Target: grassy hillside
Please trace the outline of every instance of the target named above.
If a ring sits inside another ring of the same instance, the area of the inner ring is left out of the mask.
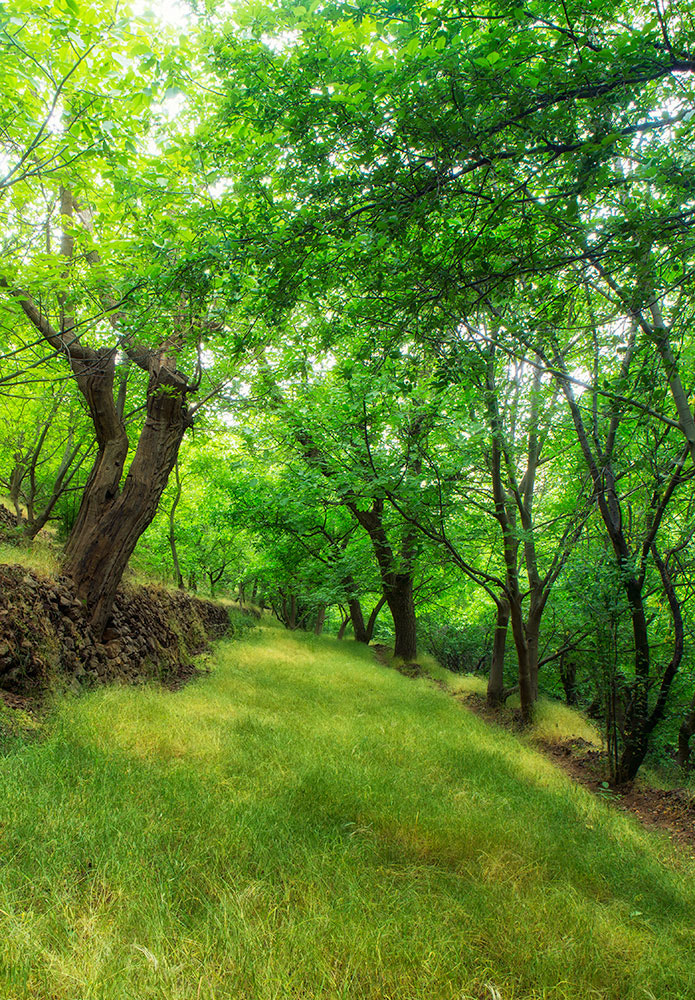
[[[695,999],[692,935],[695,906],[695,862],[588,795],[511,735],[488,727],[445,693],[375,664],[368,649],[260,628],[247,642],[219,645],[213,674],[174,694],[150,689],[106,689],[60,704],[43,741],[8,744],[0,767],[0,997],[63,1000],[273,1000],[321,998],[484,1000]]]

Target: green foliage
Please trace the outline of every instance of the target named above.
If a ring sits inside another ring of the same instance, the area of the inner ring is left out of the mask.
[[[668,22],[647,2],[624,9],[600,0],[539,8],[501,1],[483,12],[417,1],[363,4],[207,6],[180,31],[108,2],[12,3],[0,13],[0,307],[0,481],[10,482],[17,452],[30,447],[47,409],[45,383],[67,375],[63,343],[51,359],[20,303],[29,292],[39,315],[65,334],[74,318],[85,344],[114,352],[114,394],[123,408],[132,452],[145,423],[152,374],[164,360],[187,382],[187,407],[198,426],[180,456],[181,496],[171,482],[136,557],[140,566],[175,584],[175,550],[184,584],[294,606],[293,621],[308,626],[325,605],[333,627],[354,597],[373,605],[384,589],[384,569],[414,576],[422,644],[458,670],[488,661],[495,603],[504,594],[519,607],[518,651],[532,635],[531,606],[540,617],[541,689],[561,694],[562,649],[577,635],[577,686],[583,701],[603,700],[619,678],[628,699],[641,686],[651,711],[677,645],[673,600],[685,609],[685,633],[691,632],[691,473],[695,436],[685,388],[695,380],[693,341],[692,3],[671,3]],[[50,493],[61,434],[82,435],[87,415],[67,393],[52,425],[37,495]],[[686,656],[653,744],[664,757],[690,695],[692,665]],[[638,678],[625,584],[631,573],[638,583],[648,632],[647,674]],[[620,545],[594,507],[607,480]],[[70,492],[54,506],[68,534],[80,496]],[[61,187],[76,198],[72,217],[61,215]],[[362,530],[368,514],[378,515],[380,540]],[[578,434],[583,419],[595,469]],[[509,642],[506,679],[517,672]],[[72,484],[84,486],[89,460]],[[386,614],[379,637],[392,639]],[[681,458],[687,432],[693,454]]]

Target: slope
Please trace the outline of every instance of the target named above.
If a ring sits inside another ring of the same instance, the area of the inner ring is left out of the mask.
[[[0,996],[5,1000],[151,1000],[310,998],[553,1000],[682,1000],[695,997],[691,942],[695,898],[694,861],[596,800],[510,734],[490,728],[444,693],[375,664],[368,649],[261,628],[247,642],[219,644],[212,674],[175,693],[156,689],[111,688],[60,703],[42,741],[14,743],[0,762]]]

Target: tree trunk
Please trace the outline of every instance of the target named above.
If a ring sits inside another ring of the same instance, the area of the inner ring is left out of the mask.
[[[394,656],[401,658],[406,662],[414,661],[417,654],[416,621],[413,596],[413,582],[410,574],[394,574],[392,582],[385,596],[386,601],[392,614],[395,634]]]
[[[345,631],[350,621],[350,617],[346,615],[341,622],[337,635],[337,640],[342,640],[344,637]]]
[[[380,612],[386,602],[386,597],[382,596],[374,607],[370,615],[366,628],[366,633],[365,642],[368,643],[372,640],[377,619]]]
[[[107,417],[115,416],[110,437],[99,439],[99,451],[66,552],[63,572],[74,581],[78,598],[84,602],[90,623],[98,636],[102,634],[108,622],[116,592],[129,559],[139,539],[152,520],[176,459],[183,435],[190,422],[184,406],[184,383],[172,387],[171,379],[163,384],[153,377],[148,391],[147,414],[135,454],[122,489],[119,485],[128,445],[124,427],[117,417],[113,401],[112,378],[90,377],[90,407],[107,406]]]
[[[48,522],[57,502],[68,488],[74,477],[79,470],[90,449],[88,448],[71,470],[72,464],[77,456],[81,447],[81,442],[70,451],[66,448],[63,459],[56,476],[51,494],[38,517],[26,525],[25,533],[30,539],[34,538]]]
[[[174,464],[174,469],[176,484],[176,492],[169,513],[169,540],[175,579],[179,590],[184,590],[184,582],[180,567],[176,542],[175,523],[175,516],[176,508],[180,500],[182,492],[178,468],[178,460]]]
[[[532,592],[530,599],[530,606],[526,621],[526,634],[532,699],[536,701],[538,697],[539,651],[540,629],[543,607],[535,598]]]
[[[559,673],[565,696],[565,701],[568,706],[573,707],[577,705],[576,666],[574,659],[566,659],[566,654],[563,652],[559,662]]]
[[[349,611],[354,633],[355,641],[367,644],[369,641],[367,634],[367,630],[365,626],[363,614],[360,602],[357,598],[353,598],[348,601]]]
[[[354,504],[348,504],[349,509],[369,535],[380,572],[385,600],[392,614],[395,636],[394,655],[402,658],[407,662],[414,660],[417,652],[416,623],[411,566],[412,562],[411,556],[412,538],[407,536],[403,543],[403,554],[401,560],[396,560],[388,540],[382,519],[383,501],[375,500],[370,511],[363,511]],[[408,570],[398,572],[396,568],[399,564]]]
[[[493,643],[492,657],[487,689],[487,704],[491,707],[496,707],[504,702],[504,664],[510,609],[508,600],[503,597],[497,604],[496,624]]]
[[[532,720],[534,697],[530,669],[529,650],[526,637],[526,630],[523,618],[522,597],[519,581],[517,559],[519,543],[513,519],[513,507],[507,508],[507,498],[504,490],[501,467],[502,454],[499,437],[499,423],[491,395],[488,404],[493,432],[491,452],[491,466],[493,493],[495,506],[495,516],[501,528],[506,575],[506,592],[509,603],[513,637],[517,654],[520,702],[523,722],[527,723]]]
[[[24,466],[21,461],[21,456],[19,453],[14,456],[15,463],[10,476],[10,498],[19,523],[23,518],[20,501],[21,491],[21,484],[26,471]]]
[[[97,438],[97,455],[86,484],[77,517],[65,548],[66,574],[74,576],[74,568],[79,562],[90,537],[98,533],[99,523],[118,496],[129,444],[125,427],[116,410],[113,395],[113,385],[115,369],[115,350],[109,349],[91,353],[87,358],[73,361],[73,369],[78,385],[89,406]]]
[[[614,780],[618,785],[633,781],[644,760],[648,749],[650,730],[648,724],[648,705],[650,661],[650,653],[647,622],[640,585],[635,579],[627,579],[625,586],[630,608],[635,655],[635,677],[630,704],[626,713],[623,732],[623,747],[616,769]]]
[[[678,737],[677,764],[684,772],[689,772],[690,768],[690,759],[691,753],[690,740],[695,732],[695,698],[693,698],[688,712],[679,729]]]
[[[316,622],[314,628],[314,634],[318,636],[322,634],[326,616],[326,605],[322,604],[318,609],[317,613]]]
[[[532,722],[534,700],[530,669],[529,655],[520,600],[513,598],[510,602],[510,614],[518,664],[519,688],[522,718],[524,723]]]

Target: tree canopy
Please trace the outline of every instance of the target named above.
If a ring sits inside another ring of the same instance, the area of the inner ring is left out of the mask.
[[[97,633],[107,628],[114,596],[132,553],[173,583],[267,606],[290,628],[328,628],[366,642],[375,636],[408,663],[429,649],[453,669],[488,669],[490,705],[518,690],[525,720],[541,690],[583,700],[605,722],[617,781],[632,779],[650,751],[680,734],[679,760],[685,767],[695,726],[691,637],[695,357],[693,339],[695,9],[688,0],[631,3],[405,2],[209,5],[168,24],[119,4],[10,0],[0,14],[0,484],[32,536],[53,525],[65,544],[63,568]]]

